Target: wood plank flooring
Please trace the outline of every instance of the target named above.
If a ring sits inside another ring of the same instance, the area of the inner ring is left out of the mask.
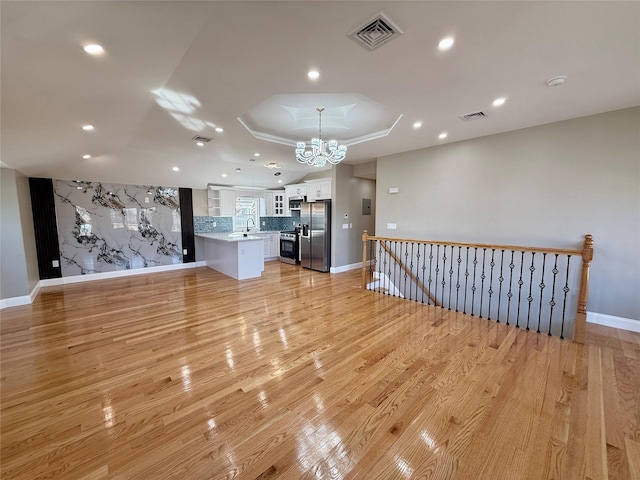
[[[261,279],[237,281],[203,268],[45,288],[32,305],[5,309],[0,313],[1,393],[1,479],[37,479],[263,479],[530,479],[639,479],[640,469],[640,335],[589,325],[585,346],[359,289],[360,271],[329,275],[270,261]]]

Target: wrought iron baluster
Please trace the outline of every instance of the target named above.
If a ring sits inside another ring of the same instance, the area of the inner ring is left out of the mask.
[[[440,244],[436,245],[436,253],[435,260],[436,258],[435,275],[435,288],[433,292],[434,294],[434,300],[437,301],[438,278],[440,269],[439,266],[439,254]]]
[[[458,265],[457,270],[456,293],[456,306],[455,311],[458,312],[458,306],[460,283],[460,269],[462,261],[461,256],[461,246],[458,246],[458,254],[457,261]]]
[[[488,320],[491,320],[491,307],[493,291],[493,273],[495,265],[495,261],[494,259],[495,253],[495,249],[492,249],[492,252],[490,266],[491,267],[490,272],[490,280],[488,294],[489,294],[488,305],[489,303],[488,312]],[[499,323],[499,318],[498,321]]]
[[[570,290],[568,284],[570,265],[570,261],[571,255],[567,255],[566,273],[566,277],[565,284],[563,288],[564,296],[563,301],[562,318],[561,329],[561,333],[560,338],[563,339],[563,335],[565,320],[565,316],[567,301],[567,296]]]
[[[397,276],[396,273],[397,262],[398,256],[398,246],[399,242],[395,241],[394,242],[394,258],[393,256],[394,264],[393,262],[394,268],[394,273],[393,280],[389,283],[393,283],[394,287],[394,296],[396,296],[395,291],[397,291],[399,297],[399,270]]]
[[[464,298],[463,309],[463,313],[466,314],[466,303],[467,297],[469,270],[468,272],[469,251],[470,247],[466,247],[466,258],[465,277]]]
[[[542,309],[543,295],[543,291],[545,287],[544,279],[545,275],[546,257],[547,253],[543,252],[542,268],[541,277],[541,282],[539,285],[540,290],[539,309],[538,318],[537,333],[540,333],[540,326]]]
[[[423,254],[422,259],[423,257],[422,276],[422,284],[424,287],[425,283],[426,259],[426,244],[423,244]],[[424,288],[422,291],[422,303],[424,303]],[[430,304],[430,300],[427,296],[427,301],[428,305]]]
[[[484,282],[486,277],[485,272],[485,270],[486,248],[483,248],[482,265],[481,282],[480,295],[480,299],[479,318],[484,318],[482,317],[482,313],[484,294],[483,296],[484,288]]]
[[[474,317],[474,310],[476,286],[476,276],[477,262],[478,264],[477,257],[477,252],[478,248],[474,247],[473,271],[472,288],[472,296],[471,311],[470,315]]]
[[[454,250],[454,246],[452,244],[451,246],[451,250],[450,257],[451,257],[449,274],[450,274],[449,288],[448,305],[448,310],[451,310],[452,298],[452,276],[454,272],[453,267]]]
[[[412,267],[413,269],[414,247],[415,245],[416,254],[415,259],[416,263],[415,266],[416,270],[415,274],[412,269],[412,273],[414,273],[416,280],[420,279],[419,278],[419,261],[420,257],[419,250],[419,242],[416,246],[415,242],[412,242]],[[417,303],[418,300],[418,281],[416,281],[415,282],[415,296],[414,298]]]
[[[532,290],[533,276],[535,269],[534,262],[535,256],[535,252],[532,252],[532,257],[530,268],[529,266],[530,273],[529,294],[527,298],[528,303],[527,322],[526,330],[528,331],[529,329],[530,318],[531,304],[533,300],[532,294]]]
[[[555,305],[556,278],[559,271],[557,267],[558,259],[559,254],[555,253],[554,266],[552,271],[553,275],[552,290],[551,295],[551,299],[549,303],[550,307],[549,321],[548,332],[548,336],[551,336],[551,329],[553,317],[553,312]]]
[[[443,270],[441,284],[442,285],[441,296],[441,307],[444,308],[445,306],[444,294],[445,290],[446,282],[446,262],[447,258],[446,253],[446,245],[443,245],[443,263],[442,272]]]
[[[521,304],[521,294],[522,286],[524,283],[522,275],[523,275],[524,256],[525,252],[523,250],[522,252],[520,266],[520,275],[518,283],[519,287],[517,307],[517,311],[516,328],[519,328],[520,306]]]
[[[432,270],[433,250],[433,244],[429,244],[430,248],[429,261],[430,259],[429,266],[428,289],[429,293],[430,292],[432,291],[431,287],[432,281]],[[434,304],[435,306],[435,301]]]
[[[502,296],[501,291],[502,293],[502,287],[504,279],[503,272],[503,265],[504,255],[505,249],[501,250],[500,270],[499,285],[498,303],[498,307],[497,318],[499,323],[501,317],[500,314]],[[509,319],[507,314],[507,319],[506,323],[508,326],[509,322]],[[509,293],[511,293],[510,291],[509,289]]]
[[[404,273],[404,287],[403,291],[406,298],[408,292],[408,296],[410,300],[410,293],[407,288],[407,283],[408,277],[407,268],[408,260],[409,242],[404,242],[403,241],[402,246],[404,246],[404,268],[402,269]],[[402,252],[402,247],[401,250]]]

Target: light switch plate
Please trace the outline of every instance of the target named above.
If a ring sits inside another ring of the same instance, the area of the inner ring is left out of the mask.
[[[349,228],[349,224],[342,224],[342,229],[347,229]]]
[[[60,266],[59,261],[60,260],[54,260],[52,261],[52,265],[54,268],[58,268]]]
[[[391,230],[395,230],[397,227],[398,226],[394,223],[387,223],[387,229]]]
[[[183,249],[183,255],[187,255],[188,254],[188,250],[187,249]]]

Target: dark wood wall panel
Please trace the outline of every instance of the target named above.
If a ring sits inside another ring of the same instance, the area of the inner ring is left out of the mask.
[[[182,234],[182,244],[183,252],[186,248],[187,253],[183,255],[183,263],[188,263],[195,262],[195,244],[194,233],[193,212],[192,189],[188,188],[179,188],[179,197],[181,218]]]
[[[60,264],[60,254],[54,198],[53,184],[52,179],[42,178],[29,178],[30,192],[34,224],[34,228],[40,279],[60,278],[62,276]],[[57,261],[57,267],[53,265],[53,261]]]

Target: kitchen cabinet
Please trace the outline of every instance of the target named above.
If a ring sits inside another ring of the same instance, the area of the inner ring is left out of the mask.
[[[331,199],[332,193],[332,182],[331,178],[325,178],[321,179],[317,179],[306,181],[307,191],[307,201],[312,202],[318,200]]]
[[[284,216],[288,214],[287,209],[285,205],[285,191],[264,191],[265,196],[266,210],[266,216]]]
[[[307,196],[307,184],[295,184],[293,185],[289,185],[285,187],[285,193],[287,199],[301,199]]]
[[[273,259],[279,257],[279,232],[270,232],[268,233],[259,233],[253,234],[263,239],[264,253],[264,259]]]
[[[218,187],[210,187],[207,192],[208,204],[208,216],[233,216],[235,213],[235,206],[236,194],[233,189]]]

